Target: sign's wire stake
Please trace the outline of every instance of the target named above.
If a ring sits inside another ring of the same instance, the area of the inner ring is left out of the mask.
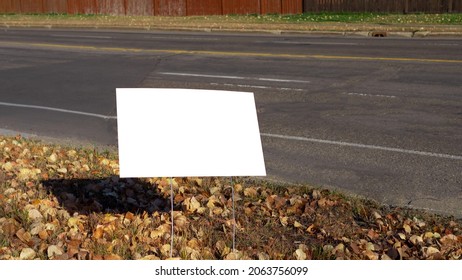
[[[232,204],[233,212],[232,210],[233,220],[233,250],[234,254],[236,250],[235,246],[236,244],[236,226],[237,220],[236,222],[235,207],[235,192],[234,188],[233,181],[232,177],[230,177],[230,181],[232,192]]]
[[[172,181],[173,179],[171,176],[170,181],[170,198],[171,216],[171,242],[170,247],[171,245],[170,252],[170,258],[173,258],[173,254],[174,236],[174,198],[173,185]]]

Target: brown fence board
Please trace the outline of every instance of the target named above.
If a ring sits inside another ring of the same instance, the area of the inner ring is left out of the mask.
[[[41,0],[20,0],[21,13],[33,13],[35,14],[44,12],[43,5],[43,1]]]
[[[277,14],[281,13],[282,9],[282,0],[261,0],[261,14]]]
[[[115,15],[125,15],[125,1],[123,0],[97,0],[97,4],[98,14]]]
[[[259,14],[260,12],[260,0],[223,0],[223,14]]]
[[[44,0],[43,3],[44,12],[47,13],[55,13],[62,14],[67,13],[68,8],[67,7],[67,0]]]
[[[186,16],[186,0],[155,0],[155,15],[164,16]]]
[[[68,0],[68,13],[71,14],[96,14],[98,13],[97,4],[96,0]]]
[[[19,1],[15,0],[0,0],[0,13],[19,13],[21,12],[20,5]]]
[[[453,10],[451,11],[456,12],[462,12],[462,0],[454,0],[453,6]]]
[[[274,13],[289,14],[297,14],[303,12],[371,12],[398,13],[416,13],[420,12],[433,13],[462,12],[462,0],[0,0],[0,13],[54,13],[87,14],[134,15],[151,15],[174,16],[199,15],[240,14],[270,14]]]
[[[154,0],[126,0],[126,14],[129,15],[136,15],[145,16],[154,15]]]
[[[281,13],[284,14],[298,14],[303,13],[303,5],[302,1],[298,0],[282,0],[282,6]]]
[[[186,6],[187,8],[186,14],[189,16],[200,15],[221,15],[223,10],[222,1],[224,0],[187,0]]]

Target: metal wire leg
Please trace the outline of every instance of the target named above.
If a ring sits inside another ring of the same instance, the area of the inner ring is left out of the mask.
[[[236,248],[236,223],[235,206],[235,192],[232,177],[230,177],[230,181],[232,192],[232,204],[233,212],[232,210],[233,220],[233,252],[235,252]]]
[[[173,186],[172,182],[173,178],[170,178],[170,197],[171,215],[171,241],[170,258],[173,258],[173,254],[174,236],[174,215],[173,217],[174,211],[174,197]]]

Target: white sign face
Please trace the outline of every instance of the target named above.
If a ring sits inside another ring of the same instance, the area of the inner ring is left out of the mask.
[[[120,177],[186,177],[219,176],[266,176],[264,160],[254,97],[253,93],[207,90],[136,88],[123,88],[117,90],[117,112]]]

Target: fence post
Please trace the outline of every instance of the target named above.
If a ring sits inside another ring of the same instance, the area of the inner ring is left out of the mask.
[[[404,13],[404,14],[408,14],[409,12],[409,0],[405,0]]]
[[[448,7],[447,11],[448,13],[452,13],[453,11],[453,0],[449,0],[448,3]]]

